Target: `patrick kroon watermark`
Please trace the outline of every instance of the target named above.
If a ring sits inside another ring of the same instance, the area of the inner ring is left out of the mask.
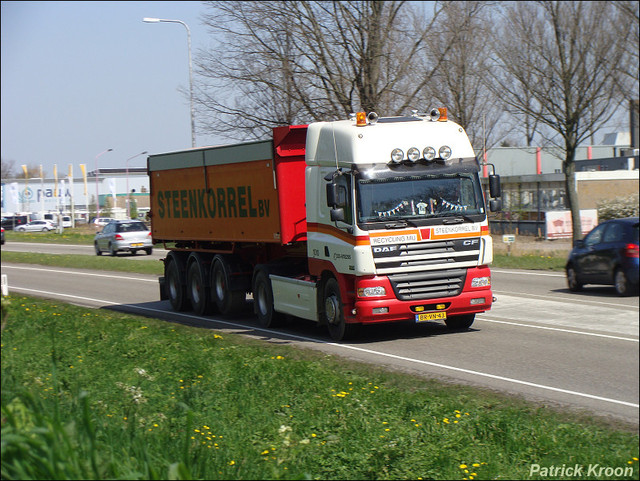
[[[529,476],[569,478],[600,477],[606,478],[617,477],[629,477],[634,475],[634,466],[620,466],[616,467],[608,466],[603,466],[597,463],[586,465],[575,464],[566,466],[566,464],[558,465],[542,466],[538,464],[532,464],[530,467]]]

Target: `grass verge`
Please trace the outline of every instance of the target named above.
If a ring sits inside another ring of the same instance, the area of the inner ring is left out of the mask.
[[[83,269],[102,270],[148,274],[163,275],[163,262],[150,260],[138,260],[119,257],[87,255],[65,254],[61,255],[57,254],[28,253],[20,252],[7,252],[2,253],[2,262],[26,263],[42,265]]]
[[[88,255],[63,255],[28,253],[9,252],[3,252],[2,259],[7,262],[26,263],[64,267],[71,267],[104,270],[110,270],[162,275],[163,269],[163,264],[159,262],[143,261],[137,261],[133,259],[122,259],[117,257]],[[566,262],[566,257],[559,257],[540,255],[506,256],[508,255],[494,255],[494,261],[490,267],[503,268],[562,271]]]
[[[60,234],[55,231],[43,232],[19,232],[5,229],[5,235],[7,242],[32,242],[53,243],[83,245],[92,245],[95,235],[95,228],[85,226],[76,228],[67,228]]]
[[[586,468],[595,464],[612,470],[606,478],[638,479],[638,433],[610,427],[594,419],[583,418],[465,387],[458,387],[361,365],[316,352],[261,343],[243,337],[104,310],[95,310],[27,297],[3,298],[2,367],[2,479],[515,479],[544,478],[531,473],[534,466],[584,466],[583,479],[588,479]]]

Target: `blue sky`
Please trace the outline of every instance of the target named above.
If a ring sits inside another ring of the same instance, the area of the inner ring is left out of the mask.
[[[183,1],[61,2],[1,1],[1,160],[13,160],[17,169],[22,164],[41,165],[51,177],[54,163],[65,172],[71,163],[77,173],[79,164],[87,164],[87,170],[93,170],[96,156],[108,148],[114,150],[99,157],[99,167],[125,167],[127,159],[143,151],[154,153],[190,148],[191,140],[189,100],[178,89],[189,90],[187,31],[182,25],[173,23],[143,23],[143,17],[183,20],[191,30],[193,57],[199,48],[208,48],[215,44],[199,18],[207,9],[201,2]],[[221,139],[196,135],[197,146],[221,143]],[[145,155],[130,160],[130,167],[145,167]]]

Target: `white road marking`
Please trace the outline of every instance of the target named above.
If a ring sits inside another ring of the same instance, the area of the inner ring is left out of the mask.
[[[488,319],[481,317],[477,317],[476,322],[478,321],[511,325],[529,328],[563,332],[567,333],[590,336],[606,338],[618,340],[628,341],[635,342],[639,342],[639,339],[615,336],[595,333],[580,331],[565,329],[542,326],[536,325],[525,324],[513,322]]]
[[[344,344],[329,342],[318,339],[286,333],[278,333],[297,340],[317,343],[321,343],[343,349],[361,352],[408,362],[472,375],[535,388],[537,389],[561,393],[636,408],[640,408],[639,404],[559,388],[477,371],[416,359],[405,357]],[[122,304],[98,299],[76,296],[60,293],[23,288],[13,286],[14,289],[35,294],[61,296],[69,298],[94,302],[110,305],[117,305],[148,312],[167,314],[167,311],[127,304]],[[245,330],[246,325],[227,321],[180,313],[180,316],[194,319],[214,322]],[[271,330],[254,327],[255,330],[273,334]]]
[[[126,276],[122,275],[100,274],[93,273],[80,271],[62,270],[27,267],[17,266],[13,265],[11,266],[3,266],[3,269],[12,269],[34,271],[41,271],[65,274],[70,274],[86,276],[95,277],[111,278],[121,280],[130,280],[148,282],[152,282],[157,283],[159,279],[153,279],[133,277]]]

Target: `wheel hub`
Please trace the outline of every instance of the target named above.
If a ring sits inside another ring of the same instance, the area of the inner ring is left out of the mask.
[[[331,324],[338,324],[338,317],[339,307],[337,298],[335,296],[331,296],[326,298],[325,303],[325,314],[327,321]]]

